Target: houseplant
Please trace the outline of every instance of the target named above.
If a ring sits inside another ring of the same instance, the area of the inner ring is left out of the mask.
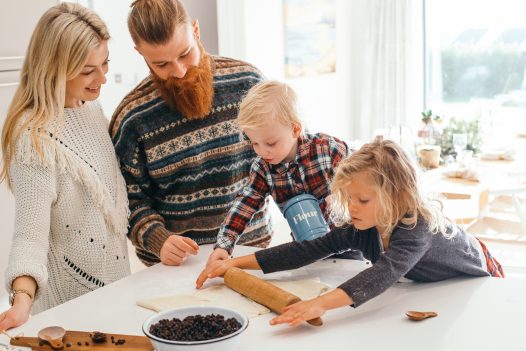
[[[433,115],[432,110],[431,110],[421,112],[422,117],[421,119],[422,123],[420,128],[418,131],[418,136],[421,140],[421,144],[430,145],[441,145],[442,132],[441,127],[442,118],[437,115]]]
[[[453,145],[453,134],[465,133],[467,136],[467,145],[466,149],[473,151],[474,154],[480,153],[480,149],[482,145],[482,139],[479,121],[475,119],[472,120],[460,119],[453,117],[449,119],[447,125],[442,129],[441,148],[441,157],[444,159],[449,156],[456,156],[456,152]]]

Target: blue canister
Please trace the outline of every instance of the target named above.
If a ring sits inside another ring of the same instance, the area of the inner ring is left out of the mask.
[[[330,229],[324,218],[316,198],[309,194],[301,194],[290,199],[284,206],[284,215],[292,231],[294,239],[298,241],[311,240],[324,235],[329,232]]]

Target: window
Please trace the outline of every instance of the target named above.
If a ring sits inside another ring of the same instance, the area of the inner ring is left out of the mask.
[[[486,133],[485,137],[495,143],[502,143],[508,138],[517,136],[517,126],[524,126],[522,132],[526,129],[526,22],[524,18],[526,11],[526,3],[522,0],[503,0],[499,1],[479,0],[425,0],[425,41],[426,45],[425,96],[426,109],[432,109],[434,113],[448,117],[455,117],[459,119],[479,119],[482,130]]]

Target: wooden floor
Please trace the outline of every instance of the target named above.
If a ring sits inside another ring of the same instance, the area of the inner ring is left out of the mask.
[[[495,258],[504,266],[506,271],[526,275],[526,233],[509,196],[500,196],[492,200],[485,212],[476,220],[470,225],[466,226],[468,231],[476,236],[486,244]],[[526,211],[526,200],[521,195],[520,200],[522,206]]]
[[[502,241],[498,241],[485,239],[481,239],[486,245],[493,256],[503,265],[505,273],[508,275],[513,274],[517,274],[526,275],[526,243],[519,243]]]

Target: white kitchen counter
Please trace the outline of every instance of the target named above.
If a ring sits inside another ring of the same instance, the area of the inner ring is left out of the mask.
[[[357,350],[526,350],[524,338],[524,317],[520,314],[526,312],[526,277],[515,276],[504,279],[488,278],[460,278],[437,283],[398,283],[381,295],[358,308],[342,308],[328,312],[323,316],[324,324],[321,328],[305,324],[298,327],[272,326],[267,325],[273,314],[269,314],[252,319],[239,348],[244,351],[258,350],[319,351],[326,347]],[[69,330],[99,331],[113,333],[142,335],[141,323],[155,312],[135,305],[136,300],[183,293],[191,293],[194,288],[195,280],[211,250],[211,246],[202,246],[198,256],[189,258],[182,267],[169,267],[160,264],[141,271],[110,285],[34,316],[24,326],[10,331],[14,335],[23,332],[25,336],[35,336],[40,329],[52,325],[59,325]],[[334,286],[368,266],[363,262],[328,259],[298,270],[267,275],[268,278],[290,278],[292,271],[297,278],[318,277],[324,282]],[[438,317],[418,322],[409,321],[405,316],[407,310],[437,311]],[[235,253],[239,255],[253,251],[253,249],[238,246]],[[0,343],[8,344],[7,337],[0,335]],[[217,279],[206,284],[213,284],[222,280]]]

